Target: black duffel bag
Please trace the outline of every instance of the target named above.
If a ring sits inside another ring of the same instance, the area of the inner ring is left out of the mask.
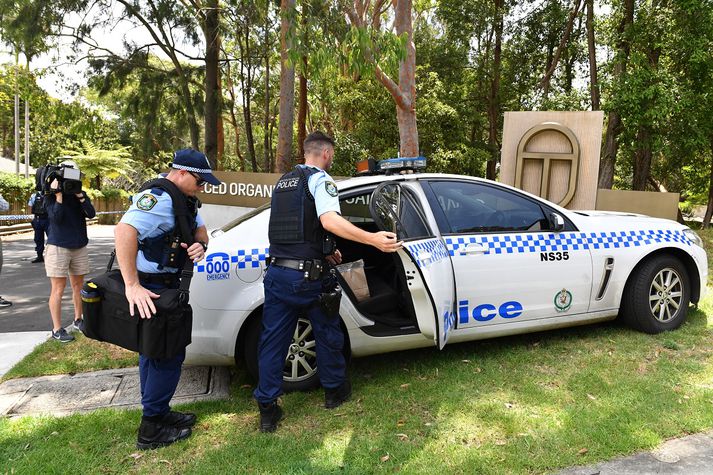
[[[141,319],[138,309],[134,309],[134,315],[130,316],[128,300],[125,295],[125,286],[119,270],[111,270],[86,282],[82,290],[82,303],[84,318],[83,332],[87,337],[100,341],[105,341],[154,359],[172,358],[191,343],[192,319],[192,310],[186,298],[182,298],[181,289],[168,289],[152,290],[161,297],[153,300],[157,313],[148,319]]]

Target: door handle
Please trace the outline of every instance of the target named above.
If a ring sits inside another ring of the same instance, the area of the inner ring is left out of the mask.
[[[485,254],[488,250],[488,248],[484,247],[480,244],[473,243],[469,243],[465,248],[463,252],[464,255],[474,255]]]

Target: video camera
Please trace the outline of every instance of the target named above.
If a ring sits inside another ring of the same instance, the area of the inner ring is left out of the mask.
[[[46,195],[53,194],[59,192],[70,194],[76,194],[82,191],[82,174],[79,169],[70,164],[65,163],[61,163],[56,165],[52,164],[45,165],[37,170],[36,175],[36,189]],[[52,189],[52,183],[57,179],[57,187]]]

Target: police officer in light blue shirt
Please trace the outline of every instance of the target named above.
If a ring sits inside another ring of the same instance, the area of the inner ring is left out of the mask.
[[[328,266],[341,263],[341,254],[332,244],[335,236],[371,245],[384,252],[396,252],[402,245],[391,232],[369,233],[355,226],[341,216],[337,186],[328,174],[334,155],[334,140],[321,132],[313,132],[304,141],[305,163],[282,176],[273,190],[269,227],[270,253],[269,265],[263,281],[265,294],[262,322],[262,331],[258,348],[259,383],[254,393],[260,411],[260,432],[274,432],[283,412],[276,400],[282,394],[283,368],[300,313],[305,313],[310,320],[316,341],[316,357],[320,381],[325,391],[325,408],[336,408],[349,399],[351,392],[351,385],[347,377],[343,350],[344,338],[338,316],[329,316],[316,304],[321,293],[333,285],[329,279]]]
[[[173,242],[182,241],[179,225],[175,217],[172,198],[166,190],[170,187],[166,184],[160,185],[152,183],[151,188],[138,193],[133,199],[130,207],[115,229],[116,252],[125,286],[131,316],[137,312],[141,318],[150,318],[157,313],[153,300],[160,296],[155,291],[167,288],[179,288],[179,272],[187,258],[195,262],[203,260],[207,248],[208,236],[204,221],[197,213],[196,195],[206,182],[217,186],[221,182],[213,175],[208,161],[204,154],[191,148],[176,152],[166,179],[180,191],[188,209],[196,212],[192,214],[193,244],[180,242],[180,248],[171,247]],[[167,445],[190,436],[192,427],[196,421],[196,415],[169,410],[169,404],[178,384],[185,353],[185,348],[175,356],[163,359],[156,359],[140,354],[139,363],[143,414],[136,445],[140,449],[151,449]]]

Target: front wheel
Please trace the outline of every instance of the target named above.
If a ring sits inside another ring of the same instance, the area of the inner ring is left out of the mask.
[[[300,317],[297,324],[288,352],[283,370],[283,390],[286,392],[311,390],[319,386],[319,378],[316,360],[316,346],[311,323],[308,319]],[[244,357],[247,369],[257,382],[259,376],[258,365],[258,348],[262,325],[262,318],[253,318],[249,325],[245,338],[244,349]]]
[[[677,258],[667,255],[661,255],[648,260],[636,269],[627,285],[622,298],[621,314],[624,321],[627,325],[646,333],[654,334],[678,328],[686,320],[690,298],[690,280],[684,266]]]

